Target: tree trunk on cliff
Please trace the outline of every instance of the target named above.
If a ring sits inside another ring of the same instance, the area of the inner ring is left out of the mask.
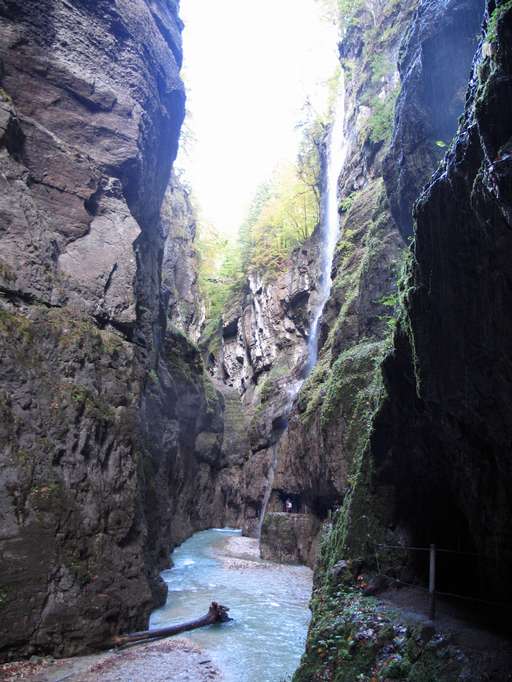
[[[195,620],[176,625],[149,631],[142,631],[124,635],[118,635],[99,645],[100,649],[118,648],[145,642],[149,642],[168,637],[212,624],[227,622],[231,619],[228,614],[229,608],[222,606],[216,602],[212,602],[209,609],[208,613],[204,616]]]

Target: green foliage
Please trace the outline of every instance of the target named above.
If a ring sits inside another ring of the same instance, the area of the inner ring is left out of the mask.
[[[275,365],[260,384],[260,397],[261,403],[265,403],[271,398],[274,391],[277,387],[276,385],[279,380],[288,374],[290,370],[287,366],[283,366]]]
[[[508,0],[500,4],[495,8],[490,17],[488,22],[487,29],[486,38],[489,43],[495,42],[497,39],[497,31],[498,25],[500,21],[505,15],[508,11],[512,10],[512,0]]]
[[[387,308],[386,314],[378,316],[380,317],[378,318],[384,320],[391,331],[395,329],[399,308],[399,297],[398,290],[397,290],[380,298],[377,302],[385,308]]]
[[[4,89],[0,87],[0,99],[8,103],[12,103],[12,98]]]
[[[395,88],[382,100],[376,97],[372,102],[372,113],[366,124],[366,128],[368,132],[368,139],[375,144],[388,141],[391,137],[393,128],[395,104],[399,92],[399,88]]]
[[[115,421],[115,412],[111,405],[102,399],[98,394],[94,393],[84,386],[76,383],[71,389],[70,397],[72,402],[77,406],[79,410],[83,410],[84,414],[88,416],[96,421],[104,423],[109,423]],[[61,389],[65,390],[67,388],[64,384]]]
[[[202,335],[207,338],[217,330],[225,303],[234,290],[242,287],[245,278],[242,263],[242,255],[240,244],[229,240],[221,235],[213,226],[204,223],[199,225],[195,244],[198,255],[198,283],[206,308],[207,327]]]
[[[339,210],[342,212],[348,212],[352,206],[353,202],[357,195],[357,192],[352,192],[351,194],[341,200],[339,204]]]
[[[320,156],[327,125],[312,111],[311,105],[306,104],[304,121],[299,127],[302,131],[302,139],[296,163],[282,164],[274,173],[271,178],[257,189],[245,220],[241,226],[237,239],[229,240],[212,226],[205,223],[199,225],[195,244],[198,256],[198,282],[206,307],[206,325],[202,338],[213,352],[225,306],[232,300],[243,293],[249,272],[259,271],[270,277],[280,270],[294,249],[308,239],[319,222],[320,204]],[[334,76],[332,88],[336,80]]]
[[[364,0],[338,0],[340,19],[342,26],[347,27],[355,24],[358,11],[364,7]]]
[[[341,63],[345,76],[346,82],[348,83],[355,80],[355,77],[357,65],[356,61],[353,59],[344,59]]]
[[[383,54],[378,53],[374,54],[370,61],[370,67],[372,75],[372,80],[376,83],[380,83],[387,75],[391,69],[391,64],[387,56]]]
[[[305,170],[309,177],[299,175],[298,169],[289,166],[282,168],[275,174],[266,200],[262,204],[256,218],[247,231],[247,248],[243,255],[245,267],[249,270],[264,270],[268,272],[278,269],[288,257],[293,249],[302,243],[311,235],[319,220],[319,202],[314,188],[317,184],[309,179],[310,169]]]

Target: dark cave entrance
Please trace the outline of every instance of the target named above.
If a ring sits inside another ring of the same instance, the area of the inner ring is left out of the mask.
[[[481,581],[478,568],[477,551],[468,527],[467,520],[454,503],[454,498],[446,490],[422,496],[422,503],[413,515],[409,514],[408,526],[410,530],[411,546],[428,548],[433,543],[436,547],[436,586],[438,590],[469,596],[473,594],[477,597],[481,597]],[[421,578],[423,584],[428,585],[429,561],[429,553],[425,551],[411,551],[411,564],[417,576]]]
[[[281,490],[277,491],[278,497],[279,502],[278,503],[281,508],[281,511],[285,512],[289,511],[291,513],[307,513],[307,509],[306,509],[304,504],[302,495],[295,493],[291,493]],[[291,502],[291,509],[287,509],[287,501]]]
[[[484,626],[497,631],[510,631],[507,615],[508,610],[505,603],[500,604],[500,592],[497,588],[495,576],[499,575],[498,558],[485,555],[479,547],[479,538],[472,532],[469,515],[461,493],[447,471],[443,471],[443,467],[437,467],[438,475],[427,475],[424,470],[409,481],[408,486],[403,486],[397,509],[397,526],[405,531],[408,546],[412,548],[407,553],[408,561],[400,576],[406,582],[412,582],[426,591],[429,583],[429,548],[432,543],[436,545],[436,592],[442,612],[462,620]]]
[[[316,496],[312,496],[305,493],[293,493],[282,490],[277,490],[277,495],[278,505],[283,511],[287,511],[285,502],[289,499],[292,505],[291,513],[312,514],[321,521],[325,521],[335,510],[341,506],[342,501],[338,495]]]

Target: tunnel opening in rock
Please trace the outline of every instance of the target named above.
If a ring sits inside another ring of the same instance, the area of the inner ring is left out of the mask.
[[[342,498],[340,498],[339,494],[333,493],[332,494],[312,497],[310,504],[310,511],[323,522],[337,509],[342,505]]]
[[[466,497],[471,494],[453,476],[446,465],[447,456],[440,448],[432,445],[436,455],[424,453],[411,455],[411,451],[395,454],[394,471],[392,476],[396,497],[396,504],[392,529],[406,550],[402,567],[397,574],[402,581],[415,584],[426,593],[429,585],[430,556],[429,547],[435,544],[435,589],[439,598],[452,615],[459,619],[499,631],[507,631],[511,628],[505,617],[507,611],[497,603],[505,596],[498,584],[503,568],[499,566],[501,549],[497,547],[494,554],[488,554],[476,527],[474,513],[479,514],[484,510],[468,509]],[[396,559],[400,562],[400,551],[391,549],[389,555],[391,566]]]
[[[304,513],[307,511],[305,507],[303,498],[300,493],[291,493],[284,490],[277,490],[277,505],[282,511],[292,513]],[[291,506],[287,505],[291,502]]]

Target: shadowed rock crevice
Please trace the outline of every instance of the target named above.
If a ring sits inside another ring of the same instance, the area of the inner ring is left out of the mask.
[[[448,3],[424,2],[420,4],[403,43],[398,64],[401,82],[401,90],[395,110],[395,124],[392,143],[384,165],[384,174],[392,215],[405,239],[413,236],[412,206],[418,197],[418,189],[427,182],[433,170],[443,157],[457,129],[459,117],[462,111],[473,58],[477,45],[484,8],[484,0],[452,0]]]

